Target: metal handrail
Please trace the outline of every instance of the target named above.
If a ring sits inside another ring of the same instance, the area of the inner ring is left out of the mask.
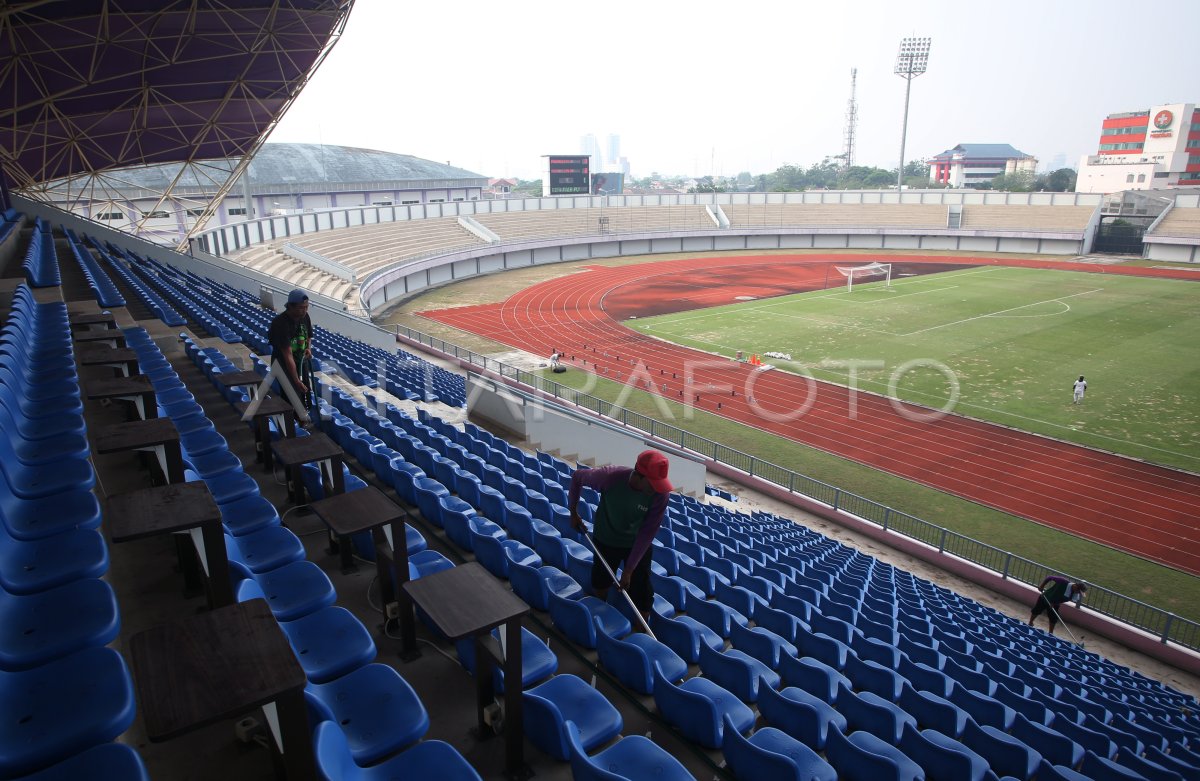
[[[1036,587],[1047,576],[1063,572],[850,492],[639,413],[633,412],[565,385],[407,327],[396,324],[396,332],[406,338],[574,406],[589,410],[621,425],[691,451],[853,517],[910,538],[1012,580]],[[1086,603],[1090,610],[1155,636],[1161,643],[1172,643],[1191,650],[1200,650],[1200,623],[1196,622],[1103,587],[1091,583]]]

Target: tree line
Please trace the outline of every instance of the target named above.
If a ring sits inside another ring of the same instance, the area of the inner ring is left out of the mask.
[[[843,166],[834,158],[827,158],[808,167],[786,164],[772,172],[755,175],[750,172],[741,172],[734,177],[708,176],[699,177],[665,176],[653,171],[649,176],[627,179],[627,185],[641,190],[664,186],[694,192],[793,192],[811,190],[855,190],[894,189],[897,179],[897,169],[885,169],[869,166]],[[1023,172],[997,176],[991,182],[978,185],[977,189],[1017,192],[1074,192],[1077,175],[1073,169],[1061,168],[1054,171],[1038,174]],[[904,187],[911,189],[943,189],[946,185],[930,181],[928,164],[915,159],[905,165]],[[541,196],[541,184],[539,180],[520,180],[512,192],[533,197]]]

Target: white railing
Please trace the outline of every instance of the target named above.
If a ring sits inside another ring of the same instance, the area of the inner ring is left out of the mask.
[[[357,274],[355,270],[339,262],[289,242],[282,245],[281,250],[284,254],[294,259],[349,282],[351,284],[357,284]]]

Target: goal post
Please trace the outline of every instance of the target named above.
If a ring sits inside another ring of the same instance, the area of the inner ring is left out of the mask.
[[[886,263],[874,262],[859,266],[835,266],[833,267],[847,279],[847,292],[851,292],[856,279],[862,280],[880,276],[884,277],[884,288],[891,288],[892,264]]]

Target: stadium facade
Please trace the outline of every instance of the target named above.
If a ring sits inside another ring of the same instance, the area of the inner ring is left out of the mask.
[[[1194,103],[1176,103],[1156,106],[1149,109],[1110,114],[1103,120],[1097,153],[1081,157],[1076,192],[1109,193],[1125,190],[1143,190],[1200,185],[1200,113]]]
[[[489,179],[464,169],[408,155],[346,146],[296,143],[266,143],[250,161],[247,172],[217,205],[206,227],[226,226],[255,218],[359,207],[426,204],[480,199]],[[132,167],[109,173],[105,189],[51,185],[49,200],[60,208],[157,242],[171,244],[179,240],[204,213],[217,194],[216,177],[207,178],[194,166],[185,170],[178,163]],[[215,168],[226,168],[225,161],[217,161]]]
[[[937,155],[927,161],[930,167],[929,177],[934,182],[954,188],[976,188],[989,183],[997,176],[1022,172],[1032,173],[1036,170],[1037,159],[1018,150],[1008,144],[960,144]]]

